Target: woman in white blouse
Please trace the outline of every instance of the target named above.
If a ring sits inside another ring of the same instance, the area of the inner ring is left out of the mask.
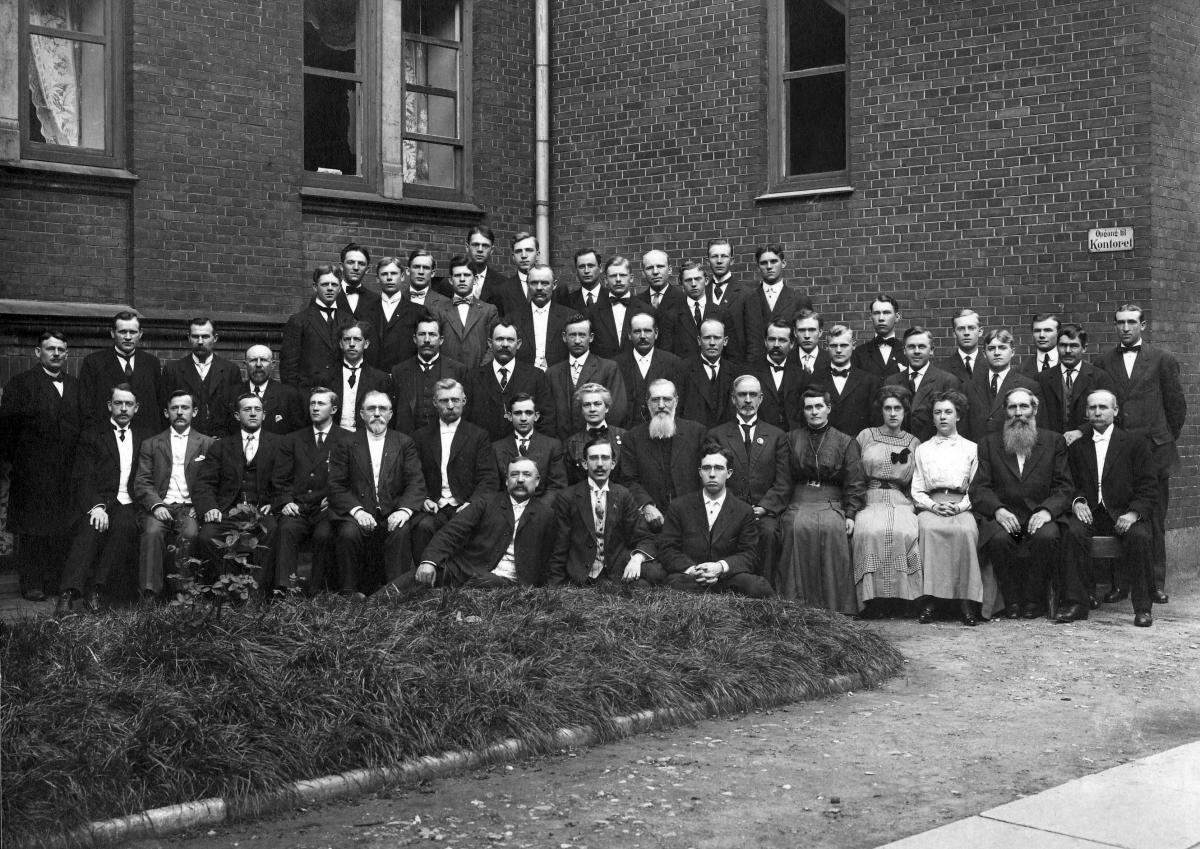
[[[977,625],[984,589],[977,552],[978,530],[967,491],[977,468],[977,445],[957,433],[958,422],[966,416],[967,400],[960,392],[950,390],[935,394],[932,399],[932,418],[937,432],[933,438],[916,448],[911,500],[918,510],[918,537],[924,576],[924,596],[919,621],[925,625],[933,620],[936,599],[958,600],[962,624],[972,626]]]

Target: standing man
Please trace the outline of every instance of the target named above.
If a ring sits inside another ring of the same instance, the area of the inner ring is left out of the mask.
[[[922,441],[930,440],[936,432],[932,417],[932,398],[939,393],[952,390],[961,391],[960,380],[932,364],[933,348],[932,334],[925,328],[919,325],[914,325],[904,332],[904,352],[908,365],[903,372],[888,376],[884,381],[885,385],[906,386],[913,394],[911,409],[905,429]]]
[[[577,389],[575,395],[575,405],[581,411],[584,427],[570,436],[565,442],[564,447],[568,469],[568,480],[571,485],[587,477],[586,446],[592,440],[598,438],[607,439],[610,444],[614,470],[620,469],[621,451],[624,440],[625,429],[609,423],[608,418],[612,403],[611,393],[603,386],[597,383],[585,383]]]
[[[424,481],[415,444],[410,437],[388,427],[392,413],[392,402],[385,392],[371,391],[364,396],[359,414],[364,426],[333,448],[329,460],[329,503],[337,517],[334,542],[340,595],[360,597],[380,583],[380,570],[384,581],[390,581],[412,569],[410,534],[413,514],[420,510],[425,497]]]
[[[69,613],[74,599],[85,596],[89,612],[99,612],[102,594],[126,583],[122,574],[136,545],[137,533],[136,509],[133,496],[133,483],[139,447],[147,433],[132,425],[139,405],[131,387],[123,382],[110,390],[110,421],[84,430],[78,445],[72,477],[75,483],[76,529],[64,571],[55,613]]]
[[[339,346],[342,354],[341,361],[326,368],[316,385],[329,387],[337,393],[339,414],[338,423],[344,430],[354,431],[361,420],[358,416],[359,401],[372,391],[388,393],[392,387],[389,376],[367,364],[365,358],[372,332],[369,322],[358,321],[343,328],[339,335]]]
[[[746,372],[759,380],[761,396],[761,404],[757,411],[758,418],[786,432],[790,430],[793,422],[798,426],[803,423],[801,396],[811,378],[797,363],[795,357],[791,356],[793,344],[793,326],[782,319],[777,319],[767,326],[764,344],[766,355],[764,359],[749,365]],[[734,477],[734,487],[736,493],[740,482]]]
[[[459,382],[464,382],[467,370],[464,364],[441,355],[443,338],[438,317],[428,315],[418,320],[414,337],[417,352],[416,356],[397,365],[392,371],[391,378],[397,409],[393,428],[410,436],[436,417],[433,401],[433,388],[438,381],[449,378]]]
[[[964,393],[968,400],[969,407],[966,427],[962,429],[962,434],[972,441],[979,443],[990,433],[998,433],[1003,429],[1007,414],[1004,400],[1009,390],[1018,387],[1024,388],[1036,395],[1039,387],[1035,381],[1011,368],[1013,356],[1013,337],[1009,328],[996,328],[987,332],[984,343],[984,348],[989,370],[986,377],[974,379],[964,385]]]
[[[826,344],[830,362],[828,367],[814,375],[812,383],[828,394],[831,400],[829,423],[835,429],[854,439],[863,429],[872,425],[876,416],[874,397],[882,382],[878,374],[854,366],[852,358],[854,347],[854,333],[847,325],[838,324],[831,327]]]
[[[482,299],[494,305],[501,315],[505,316],[529,303],[529,271],[538,261],[542,254],[542,248],[534,234],[522,231],[514,236],[512,249],[514,272],[494,281],[491,286],[484,285]]]
[[[703,265],[695,260],[682,264],[679,274],[679,279],[683,297],[663,314],[662,322],[669,328],[664,346],[682,360],[699,356],[700,325],[706,320],[717,319],[729,325],[730,310],[713,304],[707,293],[708,279]]]
[[[161,374],[161,363],[153,354],[139,350],[143,335],[138,314],[125,309],[114,316],[110,333],[114,343],[113,349],[93,352],[83,359],[79,376],[83,424],[84,428],[106,423],[110,417],[111,389],[121,383],[129,385],[139,401],[138,410],[133,422],[134,427],[149,433],[156,432],[160,428],[163,404],[159,401],[159,385]]]
[[[363,247],[351,241],[342,250],[340,255],[341,263],[342,292],[338,296],[338,306],[346,311],[357,321],[367,320],[379,298],[379,293],[366,288],[363,284],[370,261],[369,252]]]
[[[575,392],[586,383],[598,383],[606,388],[612,397],[609,419],[613,424],[623,424],[627,413],[627,396],[625,387],[616,363],[593,354],[591,348],[593,338],[591,319],[581,314],[576,314],[567,321],[563,335],[568,351],[568,360],[549,367],[546,375],[554,398],[554,417],[558,437],[564,440],[583,427],[583,417],[575,402]]]
[[[721,238],[709,241],[707,249],[707,262],[710,273],[710,281],[706,295],[716,307],[726,307],[732,310],[735,304],[747,288],[744,284],[734,279],[731,271],[732,259],[732,247],[730,241]]]
[[[605,285],[608,299],[594,307],[591,314],[594,339],[592,346],[597,356],[612,359],[622,352],[633,348],[630,333],[630,319],[634,313],[651,309],[648,304],[630,294],[632,281],[630,263],[625,257],[613,256],[605,265]]]
[[[672,353],[661,348],[658,327],[660,319],[651,312],[636,312],[630,320],[630,332],[633,348],[620,354],[615,359],[628,395],[630,425],[634,425],[649,420],[649,413],[646,405],[648,385],[655,379],[663,378],[678,384],[681,375],[682,361]]]
[[[882,382],[889,375],[901,373],[908,365],[900,340],[896,337],[895,326],[900,316],[899,303],[891,295],[879,294],[871,305],[871,314],[875,337],[858,345],[854,350],[851,361],[852,365],[878,376]]]
[[[973,379],[988,375],[987,359],[979,348],[983,333],[981,319],[976,312],[968,308],[958,309],[952,319],[952,326],[955,343],[955,352],[939,364],[941,368],[958,378],[965,388]]]
[[[515,324],[506,317],[494,321],[489,334],[490,363],[468,370],[464,385],[468,402],[464,418],[487,432],[489,443],[506,436],[512,430],[506,418],[509,400],[517,394],[525,393],[533,397],[539,409],[546,411],[539,424],[539,429],[548,434],[556,433],[553,398],[547,377],[540,369],[518,359],[518,354],[523,345]]]
[[[566,323],[573,313],[564,305],[553,301],[556,289],[554,274],[549,265],[537,264],[530,269],[527,279],[530,296],[529,302],[516,308],[506,316],[517,330],[519,336],[523,341],[517,352],[517,360],[535,366],[544,372],[552,365],[567,359],[567,348],[562,336]]]
[[[497,309],[494,305],[475,298],[472,293],[474,280],[468,261],[460,255],[450,260],[449,272],[454,294],[451,304],[439,307],[436,313],[444,334],[443,354],[464,364],[468,369],[476,367],[489,361],[491,355],[487,340],[487,333],[492,321],[498,317]]]
[[[1057,346],[1060,322],[1056,315],[1045,313],[1036,315],[1031,322],[1031,333],[1034,345],[1034,356],[1025,358],[1020,371],[1036,381],[1043,371],[1056,369],[1059,360]]]
[[[435,291],[432,286],[436,264],[434,257],[427,249],[414,249],[408,256],[408,277],[405,298],[415,306],[424,308],[432,313],[442,305],[450,303],[451,297]]]
[[[262,401],[264,410],[263,429],[282,436],[304,426],[306,419],[303,402],[298,391],[293,387],[272,379],[273,353],[267,345],[252,345],[246,352],[246,363],[247,381],[240,383],[231,389],[225,408],[233,410],[233,398],[248,392],[255,395]]]
[[[741,344],[736,345],[733,353],[738,359],[754,362],[763,356],[762,341],[765,337],[765,327],[778,318],[782,318],[790,323],[801,309],[813,309],[812,301],[808,296],[786,285],[783,278],[786,264],[782,247],[776,243],[758,247],[755,254],[761,281],[757,288],[747,292],[741,299],[735,311],[735,337]]]
[[[165,562],[169,535],[174,535],[178,547],[189,548],[194,544],[199,528],[193,500],[201,465],[215,439],[192,428],[195,404],[187,390],[176,390],[168,400],[165,414],[169,424],[167,429],[147,439],[140,444],[133,495],[141,509],[141,533],[138,552],[138,586],[143,600],[151,602],[162,595],[165,584]]]
[[[497,286],[501,274],[493,269],[489,262],[496,242],[495,235],[491,228],[477,224],[469,230],[466,243],[466,253],[473,276],[472,295],[477,299],[482,298],[484,287],[488,286],[489,292]],[[443,278],[434,282],[434,287],[438,294],[450,299],[455,295],[450,281]]]
[[[707,429],[732,419],[734,414],[729,400],[734,378],[742,371],[742,365],[723,355],[729,342],[724,322],[716,318],[705,320],[700,327],[700,356],[684,360],[681,367],[683,378],[681,416],[701,424]]]
[[[538,432],[535,428],[540,416],[536,400],[529,393],[517,393],[510,398],[505,416],[511,425],[511,433],[491,444],[498,472],[497,479],[504,482],[510,462],[520,457],[526,457],[534,461],[538,470],[539,484],[534,494],[537,498],[548,493],[554,496],[568,485],[563,446],[559,439]]]
[[[192,353],[164,364],[159,397],[169,397],[177,389],[186,389],[194,400],[195,408],[192,426],[206,435],[220,437],[230,432],[232,419],[227,402],[241,382],[241,370],[232,362],[213,353],[218,337],[213,321],[207,317],[195,317],[188,322],[188,335]]]
[[[1087,334],[1079,324],[1069,323],[1058,327],[1057,367],[1042,370],[1038,377],[1040,401],[1038,427],[1063,434],[1068,446],[1081,437],[1089,419],[1088,408],[1088,396],[1095,390],[1115,391],[1114,381],[1109,374],[1084,360],[1087,348]]]
[[[1165,590],[1166,580],[1165,519],[1169,503],[1170,477],[1182,467],[1176,445],[1186,417],[1187,403],[1181,387],[1179,362],[1172,354],[1143,341],[1145,321],[1142,309],[1137,304],[1122,304],[1114,313],[1120,345],[1102,355],[1097,365],[1112,377],[1121,409],[1121,424],[1125,430],[1145,436],[1150,441],[1158,486],[1156,508],[1152,517],[1154,584],[1151,595],[1155,604],[1166,604],[1170,600]]]
[[[574,256],[574,268],[579,287],[566,294],[564,304],[575,313],[588,314],[593,308],[608,298],[603,285],[604,280],[603,265],[600,255],[594,248],[584,248],[577,251]]]
[[[816,373],[828,367],[829,363],[828,353],[820,346],[823,333],[823,317],[811,309],[802,309],[797,313],[793,323],[796,342],[795,359],[803,371],[806,382],[810,382]]]
[[[642,254],[642,274],[645,287],[637,296],[646,303],[657,317],[674,309],[683,299],[682,293],[671,285],[672,268],[669,256],[665,251],[654,249]]]
[[[314,298],[305,308],[289,317],[285,325],[281,350],[280,375],[281,381],[301,391],[319,381],[326,368],[337,361],[339,354],[338,338],[342,329],[353,323],[354,319],[347,308],[339,308],[338,301],[342,293],[339,269],[330,264],[319,264],[312,273]]]
[[[366,319],[374,330],[374,337],[367,351],[367,363],[387,374],[399,362],[412,357],[415,353],[413,338],[416,322],[423,312],[421,307],[414,305],[402,285],[404,276],[398,257],[384,257],[377,263],[376,272],[381,288],[380,298],[368,307]]]

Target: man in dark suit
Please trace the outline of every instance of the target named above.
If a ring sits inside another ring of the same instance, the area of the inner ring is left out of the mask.
[[[314,387],[309,394],[309,425],[296,430],[281,440],[275,465],[273,485],[275,490],[273,509],[279,519],[275,545],[275,566],[272,587],[283,591],[293,585],[293,576],[298,574],[299,548],[307,540],[311,540],[312,566],[306,589],[310,596],[329,589],[327,584],[335,569],[333,534],[334,514],[330,506],[329,469],[331,452],[340,444],[351,440],[350,432],[336,425],[337,394],[327,387]]]
[[[13,377],[5,387],[0,403],[0,461],[11,463],[7,529],[15,534],[21,592],[26,599],[38,602],[59,591],[59,577],[69,538],[69,517],[62,504],[72,490],[72,472],[81,425],[81,401],[78,381],[64,370],[68,349],[65,336],[59,331],[42,332],[34,352],[38,362],[34,367]]]
[[[539,369],[516,358],[525,341],[520,337],[514,324],[507,317],[494,321],[489,337],[490,363],[468,370],[464,385],[467,401],[465,419],[487,432],[489,443],[501,438],[512,430],[505,416],[510,399],[521,392],[534,397],[539,409],[546,412],[540,418],[537,429],[552,436],[556,431],[554,403],[546,375]]]
[[[804,382],[809,384],[816,373],[828,367],[829,363],[829,354],[821,345],[823,334],[823,319],[820,314],[810,309],[802,309],[797,313],[793,323],[795,334],[795,346],[793,358],[804,374]]]
[[[1033,355],[1024,358],[1020,368],[1020,372],[1036,381],[1044,371],[1056,369],[1059,364],[1057,345],[1060,323],[1059,319],[1054,314],[1044,313],[1034,316],[1030,326],[1034,349]]]
[[[554,552],[549,565],[547,583],[551,586],[565,585],[588,586],[603,581],[634,583],[644,586],[660,585],[666,576],[661,566],[651,560],[654,553],[653,538],[628,489],[610,480],[614,469],[613,446],[604,437],[594,437],[585,448],[586,479],[563,491],[555,507],[557,530]]]
[[[615,473],[620,474],[621,453],[626,429],[609,423],[608,417],[611,410],[612,397],[607,388],[597,383],[585,383],[577,389],[575,395],[575,406],[580,410],[584,425],[582,429],[572,434],[564,443],[565,456],[569,483],[573,485],[587,477],[587,471],[585,451],[588,443],[595,438],[604,438],[610,442]]]
[[[348,441],[340,441],[329,454],[329,503],[335,514],[335,558],[337,563],[339,592],[343,595],[360,597],[380,583],[394,580],[412,569],[411,527],[414,514],[420,511],[425,498],[424,479],[416,446],[412,438],[388,427],[392,413],[392,401],[385,392],[370,392],[363,399],[359,414],[364,426],[356,431]]]
[[[905,355],[908,365],[902,372],[888,376],[884,381],[885,385],[906,386],[913,394],[910,413],[904,429],[922,441],[930,440],[936,432],[932,417],[932,399],[939,393],[952,390],[962,391],[961,383],[956,377],[932,364],[933,348],[932,334],[925,328],[919,325],[914,325],[905,331],[903,338]]]
[[[875,332],[874,338],[860,343],[854,350],[851,360],[852,366],[877,375],[881,382],[888,376],[902,372],[908,365],[901,343],[895,332],[895,325],[900,316],[900,308],[896,299],[889,295],[879,294],[871,305],[872,322]]]
[[[408,254],[408,276],[404,299],[415,306],[423,308],[430,313],[435,312],[440,306],[449,304],[453,298],[434,290],[432,286],[436,262],[433,256],[428,250],[417,248]],[[447,290],[452,292],[447,283]]]
[[[511,424],[511,433],[491,443],[497,470],[497,480],[504,483],[509,464],[514,458],[527,457],[533,460],[538,468],[539,484],[534,496],[540,497],[548,493],[553,497],[568,485],[563,446],[559,439],[538,432],[535,427],[541,415],[535,398],[528,393],[516,393],[509,399],[505,417]]]
[[[1140,435],[1129,434],[1113,425],[1119,407],[1113,391],[1095,389],[1085,398],[1091,432],[1068,447],[1068,463],[1075,488],[1064,539],[1062,604],[1055,621],[1066,622],[1086,619],[1096,583],[1091,570],[1091,541],[1094,534],[1118,537],[1123,555],[1118,572],[1118,582],[1103,599],[1110,604],[1124,599],[1132,592],[1136,626],[1149,627],[1152,623],[1152,535],[1149,519],[1153,513],[1157,484],[1149,443]]]
[[[273,476],[275,459],[281,437],[262,429],[263,408],[261,400],[251,392],[236,398],[234,416],[237,429],[212,444],[200,467],[192,497],[196,512],[203,522],[197,537],[197,554],[204,562],[206,582],[210,582],[221,574],[222,553],[216,542],[236,527],[237,519],[230,519],[230,512],[240,505],[254,506],[261,512],[261,522],[268,535],[262,547],[254,552],[254,564],[261,568],[255,578],[260,588],[269,586],[275,518],[270,512],[275,495]]]
[[[134,496],[140,508],[141,533],[138,551],[138,588],[144,601],[151,602],[162,595],[168,570],[164,568],[169,537],[173,536],[179,548],[188,549],[194,544],[199,529],[193,500],[201,465],[215,439],[192,428],[194,404],[187,390],[178,390],[167,400],[166,415],[169,423],[167,429],[143,441],[138,452],[137,470],[134,482]]]
[[[685,359],[681,365],[682,395],[680,416],[699,423],[707,429],[734,418],[733,408],[729,401],[733,380],[743,369],[742,364],[725,355],[729,339],[724,322],[718,319],[706,319],[701,325],[699,357]]]
[[[568,350],[568,359],[550,367],[546,374],[554,401],[554,417],[558,438],[565,439],[583,428],[583,417],[575,402],[575,394],[578,388],[587,383],[599,383],[607,388],[612,397],[608,420],[614,424],[623,424],[627,414],[627,396],[625,386],[615,362],[597,356],[590,351],[593,338],[591,319],[576,313],[567,323],[563,333]]]
[[[114,343],[114,349],[97,351],[85,356],[79,374],[83,423],[85,428],[106,423],[110,417],[109,406],[112,387],[122,383],[129,385],[138,399],[138,411],[133,420],[134,427],[152,434],[161,428],[163,404],[158,396],[162,365],[154,355],[139,349],[143,334],[138,314],[131,311],[120,311],[114,316],[110,333]]]
[[[678,385],[681,381],[682,362],[677,356],[661,348],[658,328],[659,320],[652,312],[637,312],[630,318],[630,333],[633,343],[633,348],[618,355],[615,360],[628,396],[628,422],[632,426],[649,420],[649,413],[646,405],[648,384],[656,379],[664,378]]]
[[[327,367],[318,377],[316,384],[332,389],[338,396],[338,413],[337,424],[347,431],[355,430],[362,424],[358,413],[361,401],[369,392],[376,391],[390,394],[393,388],[390,376],[366,363],[365,357],[373,332],[368,321],[358,321],[344,327],[339,334],[339,347],[342,355],[339,361]]]
[[[802,423],[801,396],[811,378],[798,364],[791,354],[793,343],[793,326],[781,318],[767,326],[764,342],[766,354],[763,359],[749,365],[745,371],[759,380],[761,395],[761,405],[757,411],[758,418],[785,432]]]
[[[682,264],[679,275],[680,288],[684,296],[674,305],[660,312],[665,339],[662,346],[683,360],[698,356],[700,352],[700,326],[707,319],[721,320],[729,330],[732,325],[730,308],[716,305],[707,295],[707,277],[704,267],[701,263],[693,261]]]
[[[535,366],[544,372],[549,366],[567,360],[568,352],[562,334],[567,321],[573,314],[567,307],[553,301],[555,286],[554,272],[547,265],[537,264],[530,269],[527,280],[530,296],[528,303],[514,307],[505,317],[516,328],[522,343],[517,351],[517,360]]]
[[[366,248],[351,241],[340,252],[342,289],[337,298],[339,308],[346,311],[356,321],[367,321],[375,303],[380,299],[379,293],[368,289],[363,285],[370,262],[370,255]]]
[[[443,353],[450,358],[462,362],[469,370],[490,361],[491,353],[487,343],[489,326],[499,315],[493,304],[476,299],[472,294],[473,276],[465,257],[457,256],[451,260],[449,271],[454,298],[450,305],[443,305],[436,312],[443,334]]]
[[[737,412],[737,419],[711,429],[706,437],[725,450],[730,459],[728,488],[734,496],[751,506],[758,529],[758,574],[774,569],[779,549],[779,531],[778,518],[787,508],[791,494],[789,465],[790,451],[786,432],[762,419],[763,393],[759,379],[748,374],[734,380],[731,400]]]
[[[415,345],[413,339],[417,320],[424,314],[423,308],[412,303],[403,287],[403,274],[400,258],[384,257],[377,263],[376,272],[381,290],[379,299],[368,305],[365,320],[370,323],[374,333],[367,351],[366,359],[368,364],[386,373],[399,363],[415,355]]]
[[[397,407],[393,427],[403,433],[411,435],[437,417],[433,402],[433,388],[438,381],[449,378],[459,382],[465,381],[467,370],[464,364],[441,355],[442,337],[439,319],[433,316],[426,316],[418,321],[414,339],[417,350],[417,356],[397,365],[391,372],[392,389]]]
[[[749,288],[735,278],[731,271],[732,261],[732,245],[727,239],[719,238],[708,241],[706,256],[710,279],[707,290],[707,297],[715,306],[728,308],[732,311],[733,307]]]
[[[623,256],[614,256],[605,263],[605,284],[607,298],[592,309],[591,315],[594,340],[591,346],[596,355],[610,360],[622,352],[631,349],[630,320],[633,314],[651,309],[647,303],[630,295],[632,281],[630,261]]]
[[[387,589],[388,594],[408,595],[416,590],[436,585],[493,588],[513,586],[538,586],[543,582],[545,569],[553,550],[555,529],[553,505],[547,500],[532,497],[539,484],[536,464],[528,458],[518,458],[510,463],[506,476],[506,492],[492,492],[455,515],[438,533],[426,548],[417,569],[392,582]]]
[[[176,389],[185,389],[190,393],[195,405],[192,427],[209,436],[219,437],[231,432],[234,426],[228,402],[231,394],[241,382],[241,371],[234,363],[213,353],[218,337],[212,320],[206,316],[189,320],[188,331],[191,353],[178,359],[167,362],[163,367],[159,397],[169,398]]]
[[[769,583],[758,574],[758,525],[751,507],[731,494],[727,488],[732,462],[727,451],[714,444],[704,447],[698,466],[703,492],[693,492],[676,498],[668,508],[662,532],[658,540],[658,558],[667,572],[666,585],[673,589],[696,593],[709,591],[738,593],[754,598],[768,598],[776,595]]]
[[[661,529],[666,508],[677,496],[699,489],[699,480],[695,472],[700,456],[701,446],[707,429],[699,423],[676,417],[678,395],[675,386],[669,381],[660,379],[650,383],[648,403],[652,419],[626,432],[619,467],[619,482],[628,487],[649,527],[656,532]]]
[[[831,327],[826,344],[826,349],[830,358],[829,367],[815,374],[812,383],[831,397],[830,426],[852,438],[856,438],[860,431],[876,423],[877,412],[874,402],[875,395],[881,384],[881,378],[874,373],[852,365],[853,332],[848,326],[838,324]]]
[[[988,434],[978,445],[978,470],[968,489],[972,505],[980,521],[979,548],[991,558],[1006,605],[1005,617],[1033,619],[1043,615],[1047,579],[1058,557],[1059,533],[1056,522],[1069,507],[1073,488],[1068,468],[1066,444],[1060,435],[1036,428],[1037,396],[1024,386],[1009,389],[1002,400],[1007,416],[1002,432]]]
[[[761,280],[761,284],[749,291],[741,298],[735,318],[735,339],[734,356],[745,361],[756,361],[763,356],[762,341],[765,337],[765,328],[775,319],[782,318],[791,323],[800,309],[813,309],[812,300],[797,289],[788,287],[783,280],[786,263],[782,247],[776,243],[759,247],[755,254]]]
[[[603,263],[600,254],[593,248],[587,247],[577,250],[574,255],[573,266],[579,286],[568,293],[563,302],[566,307],[576,313],[587,315],[593,308],[607,299],[604,283]]]
[[[1165,591],[1166,573],[1165,518],[1169,504],[1169,477],[1182,468],[1176,443],[1180,436],[1187,412],[1187,401],[1180,384],[1180,366],[1173,354],[1143,341],[1145,322],[1142,309],[1137,304],[1123,304],[1114,313],[1120,345],[1104,354],[1096,364],[1112,377],[1121,409],[1121,426],[1130,432],[1144,435],[1150,441],[1158,486],[1156,508],[1152,517],[1154,584],[1152,594],[1154,603],[1165,604],[1170,600]]]
[[[477,299],[481,298],[486,285],[491,292],[502,273],[491,266],[490,261],[496,241],[494,232],[489,226],[475,225],[468,231],[466,243],[466,253],[471,271],[474,276],[472,295]],[[434,291],[450,300],[454,295],[453,287],[447,278],[439,278],[431,282]]]
[[[1038,377],[1040,401],[1038,426],[1063,434],[1069,446],[1082,435],[1088,420],[1088,394],[1097,389],[1114,391],[1115,385],[1111,375],[1084,360],[1087,347],[1087,334],[1079,324],[1067,323],[1059,327],[1057,365],[1042,370]]]
[[[340,355],[338,341],[340,330],[356,321],[347,307],[339,307],[338,300],[341,293],[341,279],[337,267],[330,264],[319,264],[313,271],[314,298],[303,309],[289,317],[284,327],[280,365],[280,381],[302,391],[318,382],[328,367],[337,362]]]
[[[233,402],[236,397],[247,392],[253,393],[262,400],[264,410],[263,429],[282,436],[304,426],[307,418],[300,393],[296,388],[272,379],[273,353],[267,345],[254,345],[246,350],[246,369],[247,379],[231,389],[225,406],[229,410],[233,410]]]
[[[952,326],[955,343],[955,352],[938,363],[941,368],[959,379],[964,388],[974,379],[982,376],[986,377],[988,372],[987,360],[980,347],[983,331],[980,317],[974,310],[964,308],[957,310],[952,319]]]
[[[463,419],[467,398],[463,386],[456,381],[442,380],[434,386],[434,402],[439,417],[413,435],[423,475],[426,496],[422,503],[424,512],[415,519],[412,535],[414,556],[420,561],[424,548],[438,531],[458,512],[468,504],[495,492],[498,486],[490,438],[487,431]]]
[[[988,371],[984,377],[976,377],[962,386],[969,405],[967,420],[960,430],[963,436],[978,444],[989,434],[998,433],[1002,430],[1007,417],[1004,398],[1008,391],[1017,387],[1026,388],[1036,395],[1039,390],[1038,383],[1012,368],[1013,352],[1013,337],[1009,328],[996,328],[987,332],[984,341],[984,352],[988,365]]]
[[[636,297],[648,305],[650,312],[657,318],[662,318],[674,312],[683,302],[685,297],[680,289],[672,285],[672,269],[669,256],[665,251],[655,249],[644,253],[642,259],[642,275],[645,286],[639,291],[635,292]],[[665,348],[670,348],[670,326],[665,326],[661,329],[666,332],[666,337],[659,342]]]
[[[131,575],[124,575],[136,545],[137,525],[133,484],[139,447],[147,432],[132,426],[139,405],[130,385],[122,383],[110,390],[110,421],[85,430],[80,439],[72,475],[75,485],[76,528],[62,579],[55,613],[64,614],[70,611],[75,598],[85,597],[88,611],[99,612],[103,592],[121,587]]]
[[[529,232],[522,231],[515,234],[513,238],[512,249],[514,272],[506,275],[489,275],[481,290],[479,297],[482,301],[494,305],[501,317],[506,316],[529,303],[528,274],[532,267],[540,260],[540,246],[537,238]]]

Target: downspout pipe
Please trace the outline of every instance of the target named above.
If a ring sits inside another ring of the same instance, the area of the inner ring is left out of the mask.
[[[535,197],[534,201],[535,231],[540,247],[541,262],[551,264],[550,216],[550,0],[535,0]]]

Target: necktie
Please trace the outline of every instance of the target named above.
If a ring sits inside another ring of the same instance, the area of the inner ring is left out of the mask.
[[[969,355],[963,357],[964,365],[968,373],[973,373],[973,358]]]
[[[604,493],[600,491],[593,491],[593,502],[596,528],[598,533],[602,533],[604,528],[605,512],[605,504]]]
[[[252,461],[256,453],[255,444],[255,434],[252,433],[247,435],[245,443],[245,459],[247,463]]]
[[[582,365],[579,361],[573,361],[570,366],[572,374],[572,381],[576,386],[579,382]]]
[[[802,366],[807,373],[811,375],[813,371],[814,363],[814,358],[812,354],[806,355],[802,358]]]
[[[1074,379],[1074,373],[1073,369],[1064,369],[1064,389],[1063,420],[1064,432],[1068,429],[1068,425],[1070,417],[1071,399]]]
[[[1043,369],[1048,369],[1051,367],[1050,358],[1049,354],[1047,352],[1044,356],[1042,366]]]
[[[125,428],[119,428],[119,440],[123,443],[125,439],[126,429]]]
[[[316,446],[317,444],[318,449],[322,448],[325,440],[325,432],[318,432],[317,435]]]
[[[358,367],[350,367],[351,373],[347,380],[347,384],[351,389],[355,386]]]
[[[696,325],[698,329],[702,323],[703,318],[699,302],[694,302],[693,316]]]
[[[419,360],[421,368],[424,373],[428,373],[432,369],[433,363],[431,362],[427,362],[423,360]]]
[[[718,374],[718,364],[714,363],[710,363],[706,362],[705,367],[709,370],[710,376],[710,381],[716,381]]]
[[[740,425],[744,434],[744,442],[747,453],[750,451],[752,443],[752,435],[753,425],[744,423]]]
[[[769,365],[773,372],[778,373],[784,372],[786,368],[786,364],[784,365],[777,365],[770,361]]]
[[[1069,400],[1073,388],[1074,376],[1074,369],[1067,369],[1064,371],[1065,387],[1066,391],[1064,396]]]
[[[589,291],[585,296],[585,306],[590,309],[594,304],[595,300],[593,294]]]
[[[653,307],[656,309],[659,307],[662,296],[662,293],[653,293],[651,297]]]
[[[261,400],[263,396],[263,387],[259,385],[255,385],[253,388],[253,393]]]
[[[132,380],[134,374],[131,362],[129,359],[123,359],[124,365],[123,373],[126,380]]]
[[[523,438],[518,441],[518,454],[523,457],[527,456],[528,446],[528,439]]]
[[[48,375],[52,382],[59,383],[64,383],[64,377],[61,372],[56,375]]]
[[[994,399],[998,393],[999,383],[999,375],[993,372],[990,383],[990,393],[992,398]]]
[[[506,390],[508,383],[508,371],[507,367],[502,367],[498,370],[499,376],[499,385],[502,392]]]
[[[722,298],[724,288],[724,284],[714,284],[712,291],[713,295],[713,299],[715,303],[720,303]]]
[[[917,373],[910,371],[907,379],[908,387],[915,395],[919,375]]]
[[[323,314],[327,323],[332,323],[335,315],[335,307],[319,307]]]
[[[848,368],[842,369],[831,368],[831,372],[832,376],[837,377],[847,377],[849,373],[850,369]]]

